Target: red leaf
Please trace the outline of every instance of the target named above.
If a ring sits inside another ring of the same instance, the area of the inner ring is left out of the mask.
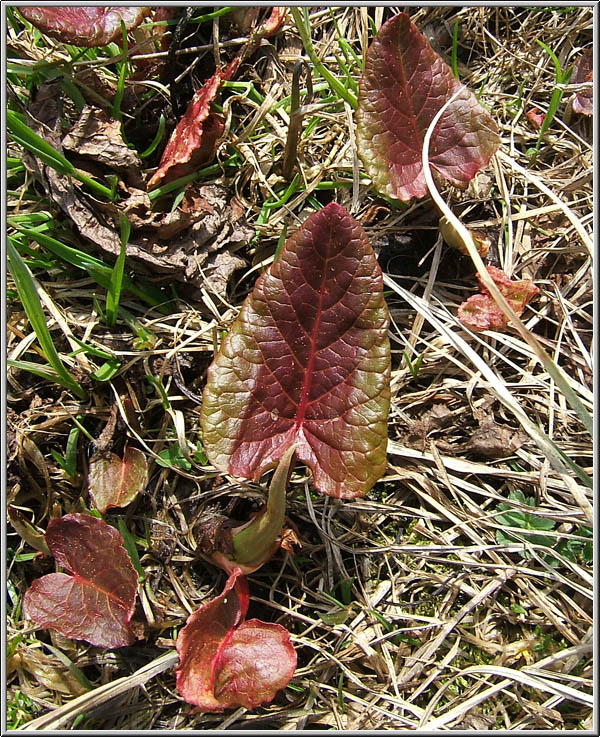
[[[55,38],[62,42],[85,47],[103,46],[114,40],[121,38],[121,20],[123,20],[128,31],[136,28],[151,11],[151,7],[95,7],[47,6],[23,7],[17,8],[23,17],[48,36]]]
[[[243,706],[249,709],[271,701],[278,690],[285,687],[293,675],[296,665],[296,655],[287,631],[279,625],[265,623],[258,620],[243,621],[248,608],[249,597],[246,579],[239,568],[233,571],[220,595],[201,607],[188,618],[186,625],[179,634],[176,645],[180,663],[176,670],[176,681],[179,692],[186,701],[207,712],[219,712],[234,706]]]
[[[280,625],[254,619],[243,622],[234,632],[223,652],[219,669],[215,679],[215,694],[225,709],[240,706],[250,709],[271,701],[279,689],[285,688],[294,674],[297,663],[297,656],[286,629]]]
[[[583,54],[579,61],[575,75],[574,83],[581,84],[593,81],[593,50],[590,46]],[[572,106],[575,113],[582,114],[589,116],[593,115],[593,87],[591,86],[578,92],[574,95]]]
[[[474,331],[493,330],[502,331],[508,326],[508,319],[490,294],[478,274],[481,293],[471,297],[459,306],[458,317],[468,327]],[[487,270],[500,291],[518,315],[520,316],[528,302],[539,293],[539,289],[529,280],[512,281],[502,270],[488,265]]]
[[[475,96],[454,77],[450,68],[434,50],[405,13],[400,13],[383,25],[368,50],[363,74],[360,81],[357,117],[358,152],[373,183],[381,194],[404,201],[426,196],[428,192],[422,166],[423,140],[428,127],[438,111],[457,90],[463,87],[463,92],[444,112],[431,137],[429,156],[431,166],[457,187],[464,188],[480,168],[486,165],[500,143],[496,125],[489,114],[479,105]]]
[[[265,470],[275,465],[292,443],[297,443],[296,457],[312,468],[316,488],[334,497],[349,498],[365,495],[386,469],[387,419],[390,394],[390,352],[388,336],[389,317],[382,291],[382,276],[376,257],[360,224],[339,205],[332,203],[312,215],[284,246],[277,261],[259,279],[230,330],[208,372],[201,417],[205,449],[211,462],[218,468],[237,476],[258,479]]]
[[[89,492],[96,509],[103,514],[109,507],[125,507],[147,486],[148,466],[146,456],[139,450],[132,447],[126,447],[123,459],[113,453],[105,453],[95,456],[90,460],[88,480]]]
[[[70,571],[72,575],[53,573],[33,581],[24,598],[24,611],[38,626],[53,629],[67,637],[84,640],[99,647],[114,648],[132,644],[135,639],[129,625],[134,609],[137,590],[137,574],[123,545],[123,540],[119,532],[101,520],[85,514],[70,514],[50,521],[45,535],[46,541],[58,565]]]
[[[148,183],[148,190],[154,189],[161,184],[165,184],[194,171],[212,158],[217,140],[224,131],[224,122],[221,115],[210,112],[210,106],[216,96],[223,77],[218,70],[195,94],[186,111],[173,132],[162,155],[159,167]]]
[[[538,130],[540,129],[542,125],[545,118],[545,114],[540,112],[537,107],[535,107],[527,112],[526,116],[529,122]]]

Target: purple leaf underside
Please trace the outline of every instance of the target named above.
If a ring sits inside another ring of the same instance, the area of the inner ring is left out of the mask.
[[[39,626],[56,630],[66,637],[84,640],[99,647],[114,648],[132,644],[136,638],[128,625],[134,610],[137,588],[137,574],[123,545],[123,540],[119,532],[98,518],[83,514],[69,514],[50,521],[45,536],[46,542],[58,565],[70,571],[71,575],[63,573],[52,573],[35,580],[26,593],[24,599],[24,612]]]

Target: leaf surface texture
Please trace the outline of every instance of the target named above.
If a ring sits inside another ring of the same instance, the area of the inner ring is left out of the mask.
[[[285,243],[277,260],[259,279],[230,330],[208,372],[201,417],[205,450],[213,465],[236,476],[258,479],[265,470],[275,465],[292,443],[297,443],[296,457],[312,468],[315,486],[323,493],[344,499],[365,495],[385,471],[390,372],[389,317],[382,290],[382,272],[361,225],[341,206],[332,203],[310,216],[300,229]]]
[[[376,189],[383,195],[403,201],[424,197],[428,192],[422,165],[422,151],[425,134],[435,115],[452,95],[462,88],[462,92],[446,109],[433,132],[429,150],[430,165],[455,186],[464,189],[479,169],[486,165],[500,143],[496,125],[490,115],[481,107],[474,95],[455,78],[450,68],[434,50],[405,13],[399,13],[383,25],[368,49],[363,74],[360,81],[357,115],[357,140],[359,154]]]
[[[98,518],[79,513],[67,515],[49,522],[45,537],[48,546],[58,565],[72,574],[52,573],[35,580],[24,596],[24,611],[38,626],[54,629],[69,638],[84,640],[99,647],[114,648],[131,644],[136,640],[129,626],[135,604],[138,576],[123,545],[123,539],[119,532]]]

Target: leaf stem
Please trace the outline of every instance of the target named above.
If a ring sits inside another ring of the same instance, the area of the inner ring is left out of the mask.
[[[267,503],[261,512],[247,525],[233,535],[234,559],[236,563],[247,564],[262,560],[270,551],[280,534],[283,526],[285,515],[287,481],[296,448],[294,443],[283,455],[275,471],[270,485]]]

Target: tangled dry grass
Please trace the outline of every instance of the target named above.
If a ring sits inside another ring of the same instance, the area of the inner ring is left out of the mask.
[[[135,348],[128,328],[105,329],[91,298],[92,279],[37,273],[49,298],[49,325],[64,354],[71,350],[65,335],[94,340],[115,354],[123,365],[112,381],[94,386],[91,400],[84,404],[52,384],[11,369],[8,375],[8,497],[43,530],[50,515],[84,508],[85,444],[81,443],[77,480],[70,480],[53,459],[52,450],[62,451],[75,416],[97,437],[116,407],[118,437],[135,439],[152,463],[148,492],[125,511],[126,524],[135,533],[146,575],[136,616],[145,639],[127,649],[108,652],[37,629],[21,617],[19,600],[39,571],[27,545],[9,527],[8,699],[14,726],[45,728],[131,729],[532,730],[592,729],[593,576],[589,560],[564,553],[567,543],[588,541],[581,529],[591,529],[592,492],[577,477],[552,465],[522,420],[522,415],[591,475],[592,438],[518,332],[471,334],[456,319],[457,306],[476,288],[471,261],[445,246],[437,232],[438,214],[429,198],[401,208],[380,199],[359,176],[352,110],[340,99],[315,99],[307,113],[298,155],[302,188],[264,218],[264,202],[280,200],[282,183],[276,168],[283,154],[289,117],[281,101],[289,95],[292,66],[303,48],[291,20],[243,71],[264,101],[234,89],[225,104],[228,130],[217,157],[238,153],[239,166],[222,170],[217,181],[234,193],[259,237],[243,254],[248,266],[237,272],[225,297],[204,287],[166,316],[127,297],[123,304],[156,340],[151,348]],[[343,503],[316,495],[303,468],[293,473],[287,511],[302,543],[295,556],[284,552],[251,576],[251,615],[287,626],[298,654],[298,669],[290,687],[266,707],[217,715],[199,714],[177,696],[172,669],[174,638],[190,612],[221,590],[224,578],[200,554],[194,530],[204,514],[231,506],[241,518],[263,499],[264,488],[219,475],[210,466],[168,468],[152,462],[166,447],[199,442],[198,407],[180,387],[200,393],[218,332],[230,326],[261,268],[270,262],[284,230],[289,235],[315,206],[333,197],[362,222],[385,270],[392,324],[392,399],[388,472],[366,499]],[[467,226],[488,230],[495,260],[509,275],[531,278],[542,292],[522,318],[555,362],[563,368],[584,407],[592,409],[592,120],[570,114],[570,85],[536,156],[526,155],[539,136],[525,114],[534,107],[546,112],[555,86],[554,66],[538,39],[553,50],[565,69],[592,40],[592,8],[576,6],[569,9],[486,7],[408,9],[413,21],[449,59],[455,20],[459,22],[458,62],[461,79],[478,93],[501,127],[502,151],[465,192],[442,187],[443,198]],[[311,32],[316,53],[335,69],[338,37],[345,38],[362,58],[371,36],[369,16],[377,27],[399,8],[311,8]],[[534,501],[536,516],[555,522],[542,545],[519,528],[507,533],[503,504],[519,512],[524,497]],[[34,345],[34,336],[17,301],[8,302],[8,356],[18,358]],[[9,211],[22,214],[52,207],[28,177],[18,191],[9,193]],[[25,33],[9,30],[9,52],[26,49],[31,58],[64,53],[57,41],[41,51]],[[149,374],[164,386],[170,410],[143,380]],[[135,405],[142,425],[132,425],[124,401]],[[87,356],[78,354],[71,364],[85,374]]]

